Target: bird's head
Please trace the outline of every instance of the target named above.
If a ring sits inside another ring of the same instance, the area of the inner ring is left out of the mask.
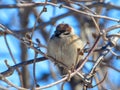
[[[56,27],[56,31],[54,33],[55,36],[58,37],[63,37],[67,36],[72,35],[74,34],[74,30],[73,29],[70,25],[66,24],[60,24]]]

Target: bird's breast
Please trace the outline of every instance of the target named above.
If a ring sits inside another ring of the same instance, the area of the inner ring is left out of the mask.
[[[75,65],[77,57],[78,52],[77,54],[77,49],[80,48],[81,49],[80,45],[82,44],[81,40],[76,37],[77,38],[72,37],[64,38],[55,38],[57,37],[53,38],[49,41],[48,48],[48,55],[52,56],[53,57],[60,62],[65,64],[65,65],[69,67],[67,68],[70,68]]]

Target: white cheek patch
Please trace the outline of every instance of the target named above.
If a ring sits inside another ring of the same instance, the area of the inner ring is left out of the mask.
[[[71,32],[65,32],[62,34],[67,35],[71,34],[69,33]]]

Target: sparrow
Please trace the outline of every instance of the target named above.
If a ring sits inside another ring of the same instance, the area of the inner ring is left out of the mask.
[[[80,38],[74,33],[74,30],[70,25],[66,24],[59,24],[56,28],[56,30],[55,30],[53,35],[51,37],[48,42],[48,46],[47,50],[48,48],[47,52],[48,56],[52,57],[55,61],[56,65],[57,63],[58,68],[62,68],[60,69],[62,72],[62,74],[67,74],[68,70],[69,70],[73,71],[81,60],[83,59],[84,54],[83,50],[84,46],[84,44]]]

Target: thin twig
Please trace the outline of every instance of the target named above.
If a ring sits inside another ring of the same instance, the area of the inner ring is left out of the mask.
[[[6,77],[11,75],[9,74],[14,71],[16,68],[23,67],[30,64],[33,64],[34,60],[35,59],[30,59],[32,60],[25,61],[15,65],[11,66],[9,67],[11,68],[7,68],[9,69],[5,71],[0,73],[1,74]],[[36,62],[39,62],[47,60],[47,58],[45,57],[39,57],[41,58],[36,58]]]
[[[11,9],[9,8],[22,8],[35,7],[39,6],[44,5],[46,4],[45,2],[37,2],[33,3],[29,3],[17,4],[4,5],[0,5],[1,10],[3,8]],[[88,16],[92,16],[98,18],[103,18],[109,20],[116,21],[114,22],[119,22],[120,20],[118,19],[105,16],[100,15],[96,15],[89,13],[84,12],[73,8],[68,6],[62,5],[63,8],[66,8],[75,12],[83,14]],[[47,2],[47,4],[48,5],[52,5],[53,6],[59,7],[57,4],[49,2]]]
[[[5,34],[4,35],[4,39],[7,47],[10,55],[15,65],[17,64],[15,59],[10,48]],[[17,68],[16,69],[17,71],[19,75],[18,74],[21,84],[23,82],[23,78],[22,78],[20,70]],[[23,85],[22,84],[22,86],[23,86]]]
[[[35,52],[34,60],[33,65],[33,76],[34,82],[33,89],[37,86],[36,73],[36,58],[38,54]]]
[[[108,28],[104,29],[107,33],[108,32],[118,28],[120,28],[120,24],[116,24],[118,25],[114,25]]]
[[[107,9],[113,9],[120,10],[120,6],[118,4],[118,6],[114,4],[110,3],[100,2],[94,2],[96,3],[92,3],[87,5],[86,6],[90,8],[95,7],[105,7]]]
[[[33,35],[37,22],[39,18],[42,14],[44,12],[46,12],[46,7],[45,7],[47,3],[47,0],[46,0],[42,10],[37,17],[37,18],[34,24],[32,31],[31,37],[32,39]]]
[[[8,80],[1,74],[0,73],[0,78],[4,81],[9,85],[16,88],[16,89],[21,90],[28,90],[28,89],[21,87],[19,87],[14,84]]]
[[[92,87],[92,88],[97,86],[101,84],[105,79],[107,75],[107,73],[106,71],[104,78],[98,83]]]

